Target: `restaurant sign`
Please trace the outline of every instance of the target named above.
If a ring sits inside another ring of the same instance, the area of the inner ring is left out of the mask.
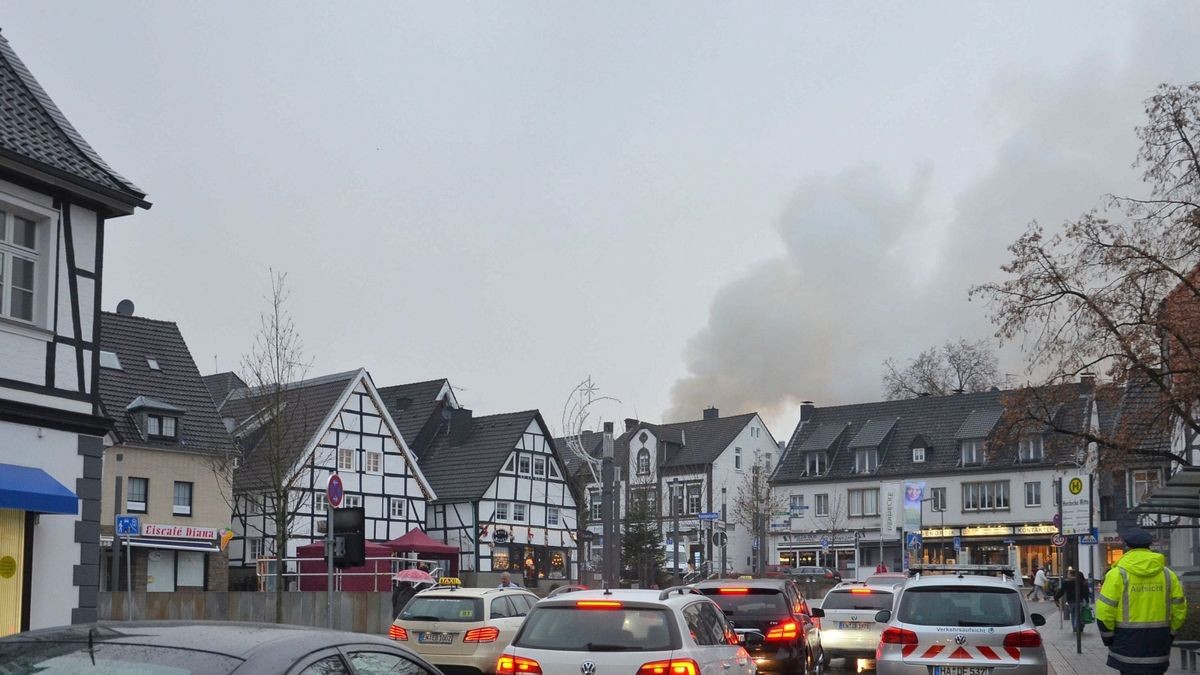
[[[1012,534],[1013,528],[1009,526],[980,526],[978,527],[970,527],[964,528],[962,532],[963,536],[971,537],[988,536],[1004,536]]]
[[[1040,524],[1038,525],[1025,525],[1017,526],[1014,533],[1018,535],[1050,535],[1058,533],[1058,528],[1052,524]]]
[[[192,539],[213,540],[217,539],[220,534],[216,528],[190,526],[168,525],[145,523],[142,526],[142,536],[155,537],[188,538]]]

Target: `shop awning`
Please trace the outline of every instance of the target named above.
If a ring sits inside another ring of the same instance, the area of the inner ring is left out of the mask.
[[[132,537],[128,545],[135,547],[203,552],[206,553],[215,553],[221,550],[216,543],[209,541],[168,538],[139,537]],[[112,546],[112,537],[101,537],[101,546]]]
[[[1168,479],[1165,485],[1157,489],[1144,501],[1130,511],[1135,514],[1166,515],[1200,518],[1200,467],[1183,467]]]
[[[78,515],[78,496],[41,469],[9,464],[0,464],[0,508],[16,509],[39,513]]]

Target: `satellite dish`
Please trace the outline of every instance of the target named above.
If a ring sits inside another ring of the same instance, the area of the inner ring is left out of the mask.
[[[129,316],[133,316],[135,309],[134,303],[128,299],[124,299],[119,302],[116,310],[119,315]]]

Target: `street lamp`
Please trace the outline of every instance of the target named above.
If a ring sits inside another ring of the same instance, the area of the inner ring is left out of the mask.
[[[678,506],[676,496],[679,485],[679,478],[673,478],[670,483],[672,523],[673,536],[672,545],[673,561],[672,559],[673,571],[673,585],[679,585],[681,579],[679,562],[678,558],[679,542]]]
[[[939,538],[941,539],[940,546],[942,557],[942,564],[946,561],[945,537],[944,516],[945,511],[944,504],[941,509],[931,505],[931,511],[940,513],[940,529]],[[919,528],[923,531],[923,504],[926,502],[933,502],[938,501],[933,497],[922,498],[922,507],[919,522]]]

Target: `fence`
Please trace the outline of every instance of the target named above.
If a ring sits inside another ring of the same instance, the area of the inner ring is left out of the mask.
[[[198,620],[275,622],[275,594],[255,592],[177,591],[172,593],[136,592],[132,594],[134,620]],[[391,592],[336,592],[334,596],[334,627],[343,630],[381,635],[386,635],[391,622]],[[283,592],[283,623],[320,627],[327,626],[326,592]],[[101,620],[126,620],[126,592],[100,592],[98,600],[98,613]]]

